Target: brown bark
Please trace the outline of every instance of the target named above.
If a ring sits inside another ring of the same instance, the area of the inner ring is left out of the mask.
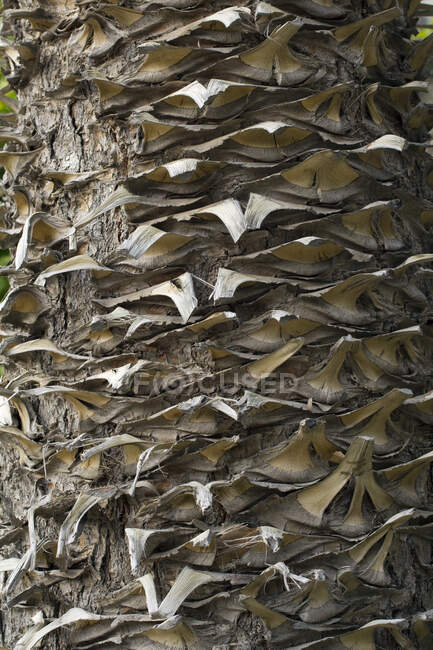
[[[16,648],[39,610],[46,625],[75,607],[106,618],[84,627],[73,621],[43,636],[42,648],[329,648],[432,648],[431,544],[432,514],[430,452],[432,448],[431,297],[433,166],[425,147],[433,120],[430,106],[422,102],[429,44],[409,40],[425,7],[415,2],[289,2],[262,3],[100,2],[9,0],[4,3],[3,34],[14,41],[2,44],[10,86],[17,89],[19,109],[1,128],[23,139],[6,141],[5,152],[29,152],[28,157],[4,156],[3,246],[11,248],[10,293],[0,307],[4,405],[1,415],[1,558],[29,558],[23,569],[3,573],[2,645]],[[201,575],[176,605],[164,599],[187,566]],[[151,608],[151,579],[156,584],[157,612]],[[135,554],[145,532],[150,532],[145,548]]]

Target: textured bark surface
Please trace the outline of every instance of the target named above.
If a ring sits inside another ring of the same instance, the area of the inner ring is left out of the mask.
[[[433,163],[427,149],[433,111],[423,100],[431,40],[411,42],[418,16],[429,14],[428,5],[416,0],[276,0],[272,5],[261,2],[103,2],[4,0],[2,49],[10,86],[18,91],[18,106],[1,120],[3,180],[1,246],[11,250],[10,291],[0,306],[1,361],[6,369],[0,390],[1,498],[2,644],[8,648],[240,648],[432,648],[433,644],[431,577],[433,522],[431,479],[433,403],[432,362]]]

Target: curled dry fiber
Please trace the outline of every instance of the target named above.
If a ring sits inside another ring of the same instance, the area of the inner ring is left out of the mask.
[[[2,270],[11,287],[0,306],[1,359],[5,372],[0,389],[2,645],[10,649],[134,650],[168,648],[215,650],[262,648],[336,650],[433,649],[433,597],[429,583],[432,565],[433,513],[431,482],[433,403],[432,379],[433,165],[428,149],[433,113],[426,99],[431,38],[413,41],[418,19],[432,12],[429,0],[292,0],[221,2],[198,0],[4,0],[1,49],[10,86],[1,90],[10,111],[0,117],[0,165],[4,168],[0,231],[0,247],[11,250],[11,262]]]

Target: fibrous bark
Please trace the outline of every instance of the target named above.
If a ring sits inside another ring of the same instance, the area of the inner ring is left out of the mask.
[[[3,269],[11,288],[0,305],[1,361],[6,368],[0,389],[1,499],[2,644],[9,648],[126,648],[318,648],[325,649],[433,648],[433,601],[428,585],[432,565],[433,509],[431,482],[433,399],[432,364],[433,162],[428,150],[433,111],[424,100],[432,39],[411,41],[419,17],[428,15],[432,5],[418,0],[290,0],[230,2],[79,0],[8,0],[4,4],[2,49],[8,82],[17,92],[17,102],[2,94],[12,112],[0,116],[3,176],[1,246],[11,250],[11,264]]]

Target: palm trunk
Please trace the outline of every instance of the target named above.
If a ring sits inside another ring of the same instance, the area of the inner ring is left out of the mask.
[[[9,292],[0,306],[3,374],[0,433],[2,445],[2,645],[22,649],[254,648],[433,648],[433,597],[429,588],[433,518],[431,483],[433,401],[432,360],[433,164],[426,149],[433,112],[423,101],[431,40],[413,41],[418,17],[429,15],[429,4],[415,0],[284,0],[231,4],[173,0],[100,2],[8,0],[4,2],[2,46],[10,87],[17,90],[17,105],[6,96],[12,112],[1,117],[3,181],[1,247],[10,249]]]

